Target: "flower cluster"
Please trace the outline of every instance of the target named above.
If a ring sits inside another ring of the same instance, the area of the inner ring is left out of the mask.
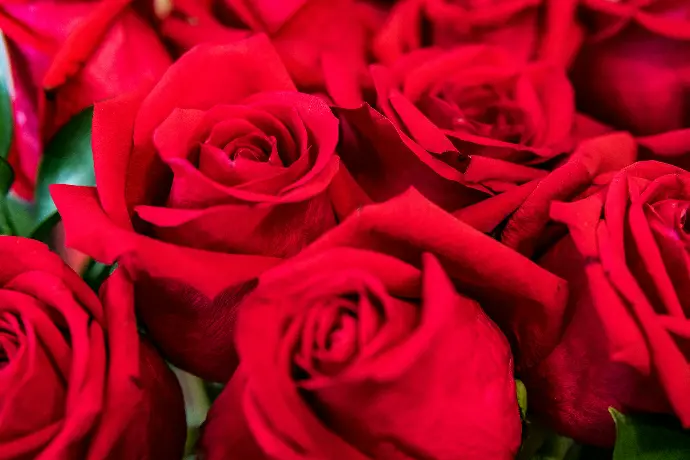
[[[180,459],[187,452],[208,460],[470,460],[638,458],[649,452],[681,458],[690,441],[690,271],[690,2],[681,0],[0,0],[0,232],[0,332],[0,459]],[[186,386],[191,381],[222,389],[202,415],[204,425],[184,442],[193,407]],[[635,445],[631,421],[641,434],[647,442]]]

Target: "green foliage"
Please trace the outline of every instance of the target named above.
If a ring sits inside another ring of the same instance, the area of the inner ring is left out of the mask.
[[[112,266],[107,265],[97,262],[91,258],[82,275],[83,278],[88,285],[96,292],[98,292],[101,285],[108,277],[112,272]]]
[[[632,416],[623,414],[610,407],[609,410],[616,424],[617,435],[613,459],[618,460],[690,460],[690,431],[681,429],[677,422],[666,417],[651,415],[640,415]]]
[[[528,405],[527,392],[526,388],[522,381],[516,379],[516,384],[517,398],[522,420],[526,420],[527,414]]]
[[[11,146],[13,131],[13,119],[11,95],[12,81],[11,70],[9,64],[9,58],[5,40],[0,31],[0,158],[7,158]]]
[[[7,219],[6,206],[7,196],[13,181],[14,175],[11,167],[4,158],[0,157],[0,234],[5,235],[10,235],[13,233],[8,218]]]
[[[194,451],[195,445],[199,437],[201,426],[205,420],[211,404],[207,393],[203,381],[197,377],[171,366],[177,377],[181,387],[185,403],[185,409],[187,421],[187,430],[186,455],[192,455]]]
[[[74,117],[57,133],[46,147],[41,165],[38,172],[36,184],[33,235],[39,239],[43,238],[58,219],[57,210],[48,190],[51,184],[95,185],[95,180],[91,142],[91,125],[93,114],[93,108],[89,108]]]
[[[524,425],[526,431],[526,436],[517,459],[520,460],[576,460],[581,458],[580,453],[581,447],[571,439],[557,434],[547,428],[541,424],[533,422],[529,422]]]

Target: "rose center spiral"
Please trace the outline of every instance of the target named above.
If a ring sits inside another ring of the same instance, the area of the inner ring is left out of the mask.
[[[251,134],[231,140],[222,149],[231,161],[236,161],[240,159],[263,163],[271,160],[271,155],[273,148],[270,140],[265,136],[255,134]]]
[[[338,375],[357,360],[364,349],[376,335],[381,325],[381,307],[377,298],[366,292],[348,293],[316,299],[311,302],[311,308],[307,309],[301,328],[300,338],[293,358],[296,371],[293,376],[296,380],[304,382],[322,377]]]
[[[458,132],[514,143],[524,143],[529,142],[529,134],[525,127],[526,117],[524,111],[513,98],[510,89],[501,85],[486,84],[468,87],[454,84],[447,84],[442,86],[436,94],[425,97],[421,103],[421,108],[429,118],[442,128]]]
[[[495,6],[505,0],[451,0],[448,2],[469,10],[474,9],[489,8]]]
[[[679,222],[680,229],[685,233],[689,233],[690,235],[690,219],[688,219],[688,209],[686,208],[680,213]]]
[[[17,352],[19,348],[19,344],[16,333],[19,328],[19,320],[14,315],[7,314],[0,316],[0,370],[8,365],[13,357]]]

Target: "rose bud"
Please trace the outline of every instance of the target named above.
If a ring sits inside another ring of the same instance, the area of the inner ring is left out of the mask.
[[[201,45],[180,58],[150,92],[132,94],[96,105],[93,124],[93,146],[97,188],[53,186],[52,193],[66,227],[67,244],[107,264],[120,260],[132,271],[139,298],[149,299],[140,312],[151,336],[175,365],[212,380],[228,380],[236,362],[228,332],[234,320],[234,305],[262,270],[297,252],[336,223],[327,190],[339,167],[335,151],[338,135],[338,122],[321,98],[297,92],[279,58],[266,38],[259,35],[246,41],[217,46]]]
[[[31,0],[22,2],[3,2],[0,6],[0,26],[7,40],[13,80],[14,139],[9,159],[15,172],[14,190],[27,199],[32,196],[37,170],[44,144],[70,118],[96,102],[134,90],[144,83],[157,80],[171,63],[167,52],[151,27],[126,1],[93,2],[83,1],[68,2]]]
[[[134,311],[132,285],[123,269],[117,269],[101,288],[100,300],[81,279],[44,245],[32,240],[0,236],[0,255],[3,261],[0,271],[0,447],[3,458],[27,458],[48,459],[69,458],[100,459],[106,458],[179,459],[183,454],[185,434],[185,418],[181,391],[174,375],[150,344],[139,338]]]

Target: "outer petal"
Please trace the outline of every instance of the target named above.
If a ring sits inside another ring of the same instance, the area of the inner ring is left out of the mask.
[[[402,0],[395,3],[385,23],[374,39],[373,45],[373,49],[376,56],[381,62],[390,63],[406,52],[421,47],[422,35],[421,37],[422,16],[424,4],[424,0]]]
[[[641,159],[651,159],[675,165],[680,167],[686,170],[690,170],[690,128],[670,131],[655,135],[640,137],[637,140],[640,146],[645,149],[641,152]]]
[[[43,147],[40,122],[42,106],[40,85],[42,75],[49,64],[49,56],[43,54],[22,43],[15,43],[9,40],[5,40],[10,56],[12,75],[12,86],[10,90],[13,94],[13,117],[14,121],[12,145],[7,161],[12,165],[15,175],[12,189],[25,199],[31,199],[33,195],[34,184]]]
[[[443,161],[443,156],[428,152],[396,129],[392,122],[368,105],[364,105],[356,109],[339,109],[338,113],[344,122],[341,146],[339,154],[358,186],[374,201],[384,201],[413,187],[434,203],[448,210],[455,210],[484,198],[486,193],[466,185],[461,172]],[[458,152],[448,152],[447,157],[458,156],[458,166],[464,166],[464,156]]]
[[[171,66],[142,104],[135,126],[134,137],[135,145],[145,145],[150,142],[154,130],[175,108],[190,109],[208,109],[214,105],[236,103],[254,93],[265,91],[291,91],[295,88],[278,56],[267,38],[261,34],[243,41],[222,45],[202,45],[187,53]],[[243,72],[236,72],[241,68]]]
[[[91,443],[88,458],[99,459],[112,455],[124,458],[142,457],[146,458],[179,459],[184,450],[185,429],[184,406],[181,391],[175,377],[153,347],[139,338],[134,310],[134,296],[133,287],[124,269],[120,267],[106,282],[101,291],[108,329],[109,369],[105,391],[104,416]]]
[[[583,142],[578,149],[566,163],[541,181],[535,190],[512,215],[501,235],[501,241],[530,257],[540,245],[548,244],[544,237],[543,231],[549,221],[550,206],[553,201],[573,198],[587,189],[598,175],[610,172],[616,172],[635,161],[637,151],[633,138],[626,133],[616,133]]]
[[[365,28],[352,1],[348,0],[309,0],[303,5],[279,30],[270,35],[287,68],[294,79],[301,88],[320,87],[324,86],[324,76],[322,70],[322,60],[327,56],[335,56],[357,83],[363,79],[366,69],[366,60],[367,46]],[[275,11],[275,6],[270,9]]]
[[[583,111],[616,128],[629,130],[638,135],[651,135],[682,128],[687,120],[687,111],[683,96],[688,90],[688,64],[685,58],[690,46],[687,41],[678,41],[655,35],[635,27],[629,27],[625,32],[605,41],[584,47],[574,65],[572,79],[578,104]],[[636,79],[630,79],[629,75],[637,75]]]
[[[130,271],[137,288],[138,309],[152,337],[171,361],[179,367],[211,380],[223,381],[230,376],[236,365],[236,361],[231,332],[234,326],[235,308],[241,299],[252,288],[253,278],[280,261],[270,257],[223,254],[187,248],[161,242],[117,227],[104,214],[92,187],[53,186],[51,192],[61,214],[67,231],[67,245],[74,247],[105,263],[118,262]]]
[[[584,38],[584,32],[577,21],[576,13],[579,2],[578,0],[563,0],[558,2],[546,2],[545,24],[539,56],[541,59],[559,64],[567,68],[572,62]]]
[[[659,392],[650,391],[649,356],[640,333],[627,310],[608,281],[600,264],[594,261],[587,265],[570,240],[563,240],[540,263],[567,279],[573,291],[569,304],[572,314],[560,343],[549,357],[533,368],[525,370],[522,375],[531,397],[530,406],[560,432],[584,442],[608,446],[614,438],[614,427],[607,407],[615,407],[621,410],[658,410]],[[579,211],[582,232],[590,232],[586,225],[587,218]],[[630,362],[646,362],[647,369],[633,367]]]
[[[223,460],[234,457],[261,460],[269,460],[257,443],[250,430],[243,412],[242,403],[246,393],[247,377],[244,371],[240,366],[220,395],[214,402],[203,426],[202,434],[199,443],[199,450],[202,455],[209,460]]]
[[[143,84],[154,82],[166,71],[171,62],[169,55],[151,28],[129,8],[118,12],[105,10],[127,0],[101,3],[86,20],[71,34],[54,61],[45,78],[44,85],[50,92],[46,121],[48,125],[46,133],[50,136],[57,128],[66,122],[74,115],[95,102],[136,90]]]
[[[132,146],[131,141],[137,110],[143,97],[140,93],[127,94],[95,105],[92,126],[92,142],[94,166],[98,196],[104,211],[116,225],[126,229],[132,229],[130,215],[131,211],[125,201],[126,174],[130,159]]]
[[[145,221],[154,225],[156,237],[169,243],[212,251],[243,254],[258,254],[284,257],[296,254],[304,246],[335,225],[334,216],[330,201],[325,193],[320,194],[301,202],[281,204],[270,206],[239,204],[219,205],[200,210],[173,209],[143,206],[137,207],[137,215]]]

